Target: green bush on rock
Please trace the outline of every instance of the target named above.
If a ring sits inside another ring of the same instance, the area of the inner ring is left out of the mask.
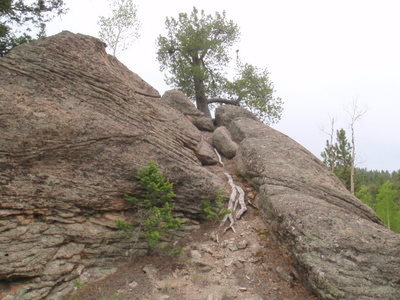
[[[139,234],[143,234],[150,248],[161,248],[174,249],[168,244],[174,239],[174,234],[182,225],[181,219],[173,216],[174,203],[172,202],[175,195],[173,191],[173,185],[164,175],[155,161],[150,161],[147,166],[137,171],[136,177],[143,187],[143,191],[140,195],[136,196],[125,194],[125,199],[131,203],[137,208],[140,224],[137,229]],[[134,230],[134,227],[124,221],[118,220],[116,226],[125,232]],[[167,242],[168,247],[160,245],[162,240]],[[177,252],[173,250],[171,252]]]
[[[231,213],[231,211],[227,209],[224,208],[224,202],[226,202],[227,198],[225,190],[221,189],[218,189],[216,193],[215,201],[215,205],[212,205],[212,202],[209,200],[204,200],[201,202],[202,206],[202,215],[201,213],[202,218],[206,219],[207,220],[214,220],[218,219],[218,217],[226,215],[230,213]]]

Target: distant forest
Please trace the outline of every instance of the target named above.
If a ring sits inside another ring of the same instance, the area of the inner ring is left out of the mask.
[[[336,141],[333,141],[333,130],[330,136],[331,140],[326,140],[326,145],[324,150],[321,154],[324,163],[343,183],[349,191],[354,193],[358,198],[372,208],[385,224],[392,230],[400,233],[400,170],[391,172],[387,171],[368,170],[363,168],[355,168],[355,161],[354,140],[348,141],[346,131],[342,128],[336,131]]]
[[[387,171],[368,170],[363,168],[357,168],[355,171],[355,184],[356,188],[355,195],[361,200],[373,209],[386,225],[392,230],[400,233],[400,170],[391,172]]]

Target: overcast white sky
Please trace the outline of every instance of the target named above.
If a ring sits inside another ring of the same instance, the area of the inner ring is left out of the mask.
[[[253,0],[243,1],[221,0],[167,0],[136,0],[141,24],[141,36],[132,47],[118,57],[121,61],[162,93],[170,88],[165,84],[156,59],[156,37],[164,31],[164,21],[167,16],[177,16],[179,12],[190,12],[193,6],[210,13],[225,10],[228,18],[233,19],[241,28],[241,40],[237,47],[240,51],[242,61],[268,68],[278,96],[285,101],[282,120],[274,127],[297,141],[319,157],[327,138],[322,129],[329,131],[330,117],[334,117],[338,128],[342,127],[348,130],[349,118],[347,111],[355,98],[360,106],[368,111],[356,126],[357,150],[359,166],[373,169],[400,170],[400,141],[399,137],[400,121],[400,0]],[[97,23],[98,15],[107,15],[107,0],[65,0],[69,13],[47,25],[49,35],[65,30],[97,36],[98,30]]]

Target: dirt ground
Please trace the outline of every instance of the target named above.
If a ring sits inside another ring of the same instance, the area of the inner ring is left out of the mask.
[[[68,300],[103,300],[142,299],[157,300],[161,299],[220,300],[238,299],[247,300],[317,300],[299,281],[300,277],[294,267],[294,263],[287,250],[279,246],[270,233],[268,226],[262,220],[258,210],[248,204],[248,210],[234,225],[236,233],[231,230],[224,232],[226,226],[220,227],[219,222],[211,221],[201,224],[178,242],[177,247],[182,247],[183,253],[178,256],[172,256],[160,250],[154,252],[146,256],[129,261],[122,261],[114,266],[117,271],[101,280],[86,284],[77,284],[76,291]],[[246,200],[252,200],[256,192],[246,183],[237,176],[230,162],[226,160],[224,168],[216,166],[209,167],[210,170],[223,178],[226,171],[233,175],[234,181],[246,191]]]
[[[211,300],[246,299],[250,300],[271,299],[288,300],[317,299],[301,285],[289,254],[274,241],[267,228],[258,215],[258,211],[250,207],[242,219],[235,224],[236,234],[230,230],[224,234],[217,224],[210,222],[201,225],[201,228],[182,240],[178,246],[182,246],[184,251],[180,256],[174,257],[160,251],[133,261],[119,263],[115,273],[99,281],[80,287],[69,299],[81,299],[86,300],[93,299],[176,299]]]

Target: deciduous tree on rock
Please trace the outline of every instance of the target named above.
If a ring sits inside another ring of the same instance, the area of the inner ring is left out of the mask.
[[[200,11],[195,6],[190,14],[180,13],[177,19],[173,18],[167,18],[165,23],[167,31],[165,35],[160,35],[158,39],[158,48],[157,57],[162,70],[168,70],[167,83],[180,89],[196,102],[197,108],[207,116],[211,117],[209,105],[214,103],[238,105],[245,107],[254,113],[263,121],[269,124],[279,121],[282,111],[282,100],[274,95],[274,87],[270,80],[268,71],[246,63],[242,63],[237,56],[237,73],[233,80],[229,80],[225,75],[225,69],[231,60],[230,49],[239,38],[239,27],[231,20],[227,19],[225,12],[217,12],[213,15]]]

